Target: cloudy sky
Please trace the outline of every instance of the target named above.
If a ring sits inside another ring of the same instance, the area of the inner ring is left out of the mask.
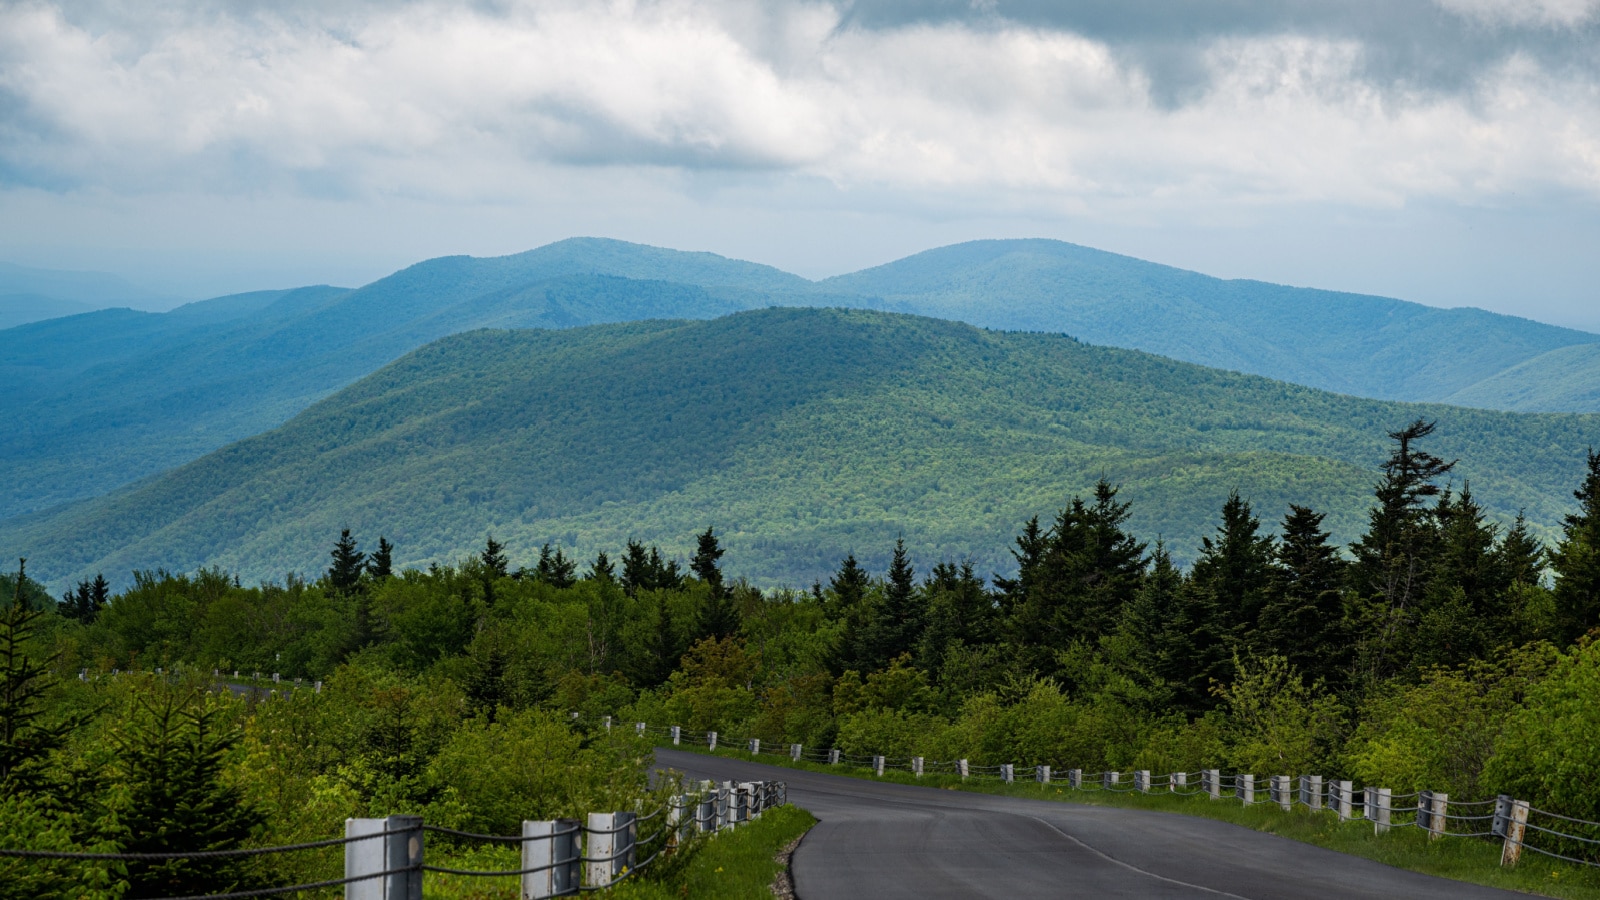
[[[109,0],[59,3],[0,0],[0,260],[36,266],[111,270],[158,289],[191,296],[311,282],[362,283],[416,259],[452,253],[501,254],[584,233],[756,259],[813,277],[852,270],[937,245],[980,237],[1051,236],[1216,274],[1385,294],[1438,305],[1474,305],[1600,330],[1600,0],[1165,0],[845,2],[363,2],[359,0]]]

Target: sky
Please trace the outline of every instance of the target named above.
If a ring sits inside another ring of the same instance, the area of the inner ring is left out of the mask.
[[[1472,305],[1600,332],[1600,0],[1167,0],[844,2],[257,0],[88,0],[70,3],[0,0],[0,261],[39,267],[110,271],[157,291],[188,298],[309,283],[361,284],[425,257],[513,253],[577,234],[602,236],[752,259],[814,278],[853,270],[943,244],[990,237],[1053,237],[1218,275],[1395,296],[1439,306]]]

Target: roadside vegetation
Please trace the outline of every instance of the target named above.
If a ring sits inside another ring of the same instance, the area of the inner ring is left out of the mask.
[[[143,572],[121,593],[92,578],[55,599],[21,572],[0,581],[6,615],[0,630],[0,847],[178,850],[277,844],[331,837],[345,817],[421,812],[430,822],[480,833],[513,834],[519,820],[655,804],[671,786],[648,783],[649,746],[626,726],[635,721],[869,754],[1098,770],[1313,772],[1406,791],[1446,790],[1458,801],[1510,793],[1555,813],[1600,820],[1600,642],[1600,455],[1589,454],[1576,510],[1547,549],[1524,524],[1494,525],[1447,461],[1428,452],[1432,427],[1421,420],[1394,432],[1362,536],[1345,547],[1332,542],[1319,511],[1291,504],[1271,530],[1246,496],[1229,496],[1187,569],[1128,531],[1129,508],[1109,481],[1065,503],[1054,520],[1021,522],[1008,573],[989,580],[963,560],[936,560],[923,574],[902,542],[881,575],[847,556],[828,581],[803,590],[760,591],[721,572],[721,536],[707,527],[686,563],[636,541],[582,563],[556,547],[508,548],[489,536],[481,552],[454,565],[397,571],[387,535],[366,547],[345,531],[318,577],[247,586],[225,571]],[[0,861],[0,895],[130,897],[180,893],[194,886],[281,884],[336,865],[336,858],[294,855],[232,867],[120,869]],[[230,689],[234,673],[278,675],[276,698]]]

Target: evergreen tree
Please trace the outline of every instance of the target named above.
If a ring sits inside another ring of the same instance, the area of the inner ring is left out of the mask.
[[[154,703],[141,702],[129,732],[119,745],[131,799],[123,819],[130,836],[123,850],[135,854],[188,853],[239,848],[264,821],[264,816],[248,803],[241,790],[224,779],[225,756],[239,738],[237,729],[226,726],[220,708],[200,697],[181,705],[168,695]],[[249,877],[249,857],[191,858],[128,863],[129,898],[184,896],[226,892],[256,886]]]
[[[332,564],[327,572],[328,582],[333,591],[347,595],[353,594],[359,591],[361,586],[361,576],[364,569],[365,555],[358,550],[358,546],[349,529],[343,529],[341,535],[332,552]]]
[[[887,667],[891,661],[916,650],[920,643],[925,622],[923,602],[917,591],[914,572],[902,538],[897,540],[884,586],[882,608],[877,618],[875,632],[870,640],[874,670]]]
[[[494,539],[492,534],[487,537],[486,544],[480,555],[480,560],[485,570],[486,577],[492,579],[504,578],[509,576],[508,562],[504,545]],[[548,552],[548,543],[545,548]]]
[[[1458,497],[1446,489],[1435,509],[1437,539],[1425,593],[1416,610],[1417,625],[1411,655],[1413,666],[1455,666],[1486,654],[1496,641],[1494,625],[1509,618],[1503,605],[1509,588],[1496,551],[1498,527],[1486,521],[1482,508],[1476,503],[1467,484]]]
[[[830,614],[832,618],[843,618],[847,612],[862,605],[870,579],[865,570],[860,567],[853,554],[850,552],[830,580],[829,587],[831,595]]]
[[[36,634],[43,612],[28,607],[23,587],[28,583],[24,560],[20,561],[12,597],[0,601],[0,681],[0,793],[39,790],[44,782],[42,767],[47,757],[64,744],[71,729],[71,722],[47,723],[44,718],[46,694],[56,682],[50,668],[55,658],[37,659],[27,649]]]
[[[1520,512],[1497,548],[1495,554],[1495,563],[1499,571],[1499,582],[1508,585],[1536,585],[1542,583],[1546,557],[1545,547],[1529,532],[1524,514]]]
[[[1229,636],[1233,644],[1260,649],[1256,632],[1273,588],[1275,551],[1273,537],[1260,533],[1260,523],[1249,503],[1235,491],[1231,491],[1222,508],[1222,520],[1214,536],[1202,536],[1200,555],[1192,568],[1191,579],[1196,588],[1210,593],[1218,616],[1217,631]]]
[[[603,550],[598,552],[596,557],[585,577],[588,580],[608,583],[615,581],[615,568]]]
[[[724,585],[717,563],[725,552],[720,546],[712,528],[708,527],[707,531],[699,536],[696,555],[691,562],[690,569],[709,591],[701,606],[696,629],[700,639],[710,638],[719,640],[737,634],[741,625],[739,613]]]
[[[1452,471],[1455,465],[1417,447],[1418,443],[1433,434],[1437,424],[1419,419],[1388,435],[1395,445],[1375,492],[1376,505],[1370,513],[1368,530],[1351,548],[1355,560],[1349,570],[1350,586],[1357,598],[1359,667],[1369,684],[1380,681],[1408,667],[1417,606],[1425,594],[1438,539],[1437,516],[1423,502],[1442,493],[1435,481]]]
[[[970,561],[964,561],[958,566],[949,562],[936,563],[922,589],[927,599],[926,623],[922,633],[919,657],[922,666],[931,673],[939,673],[946,655],[956,646],[979,646],[992,643],[996,637],[996,611],[993,599],[985,589],[982,579],[977,576]]]
[[[1261,653],[1285,657],[1293,668],[1313,682],[1320,680],[1331,686],[1344,682],[1349,662],[1342,593],[1346,564],[1322,527],[1326,515],[1292,503],[1283,523],[1276,551],[1276,583],[1259,629]]]
[[[567,558],[559,547],[553,550],[550,544],[546,542],[541,549],[536,571],[540,581],[560,589],[571,588],[576,582],[576,561]]]
[[[631,538],[627,543],[623,559],[622,584],[626,593],[630,596],[636,596],[639,591],[653,589],[653,580],[650,563],[650,558],[643,544]]]
[[[843,629],[831,658],[831,667],[836,674],[849,670],[860,672],[869,671],[876,659],[873,644],[878,620],[876,604],[869,594],[870,578],[850,553],[830,581],[829,602],[826,611],[830,617],[843,623]]]
[[[392,557],[393,545],[380,535],[377,550],[371,554],[367,564],[367,571],[370,578],[375,582],[382,582],[393,575],[392,566]]]
[[[1574,495],[1579,503],[1578,511],[1565,517],[1562,540],[1550,555],[1550,563],[1556,578],[1553,591],[1558,635],[1563,642],[1572,642],[1600,624],[1600,455],[1592,450],[1587,455],[1588,468],[1583,482]]]

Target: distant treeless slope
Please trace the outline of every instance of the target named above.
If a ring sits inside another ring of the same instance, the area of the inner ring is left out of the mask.
[[[1547,529],[1566,511],[1588,445],[1600,439],[1600,416],[1512,414],[1359,399],[1044,334],[1001,334],[946,321],[868,311],[768,309],[699,322],[658,321],[553,331],[476,331],[436,341],[315,405],[278,429],[238,443],[111,496],[0,525],[0,546],[30,557],[30,570],[56,580],[102,571],[123,580],[133,568],[222,565],[253,578],[319,570],[339,529],[349,527],[370,544],[384,534],[408,564],[451,559],[479,547],[490,532],[523,559],[548,540],[588,558],[636,536],[685,553],[695,532],[714,524],[730,546],[729,568],[770,583],[808,584],[853,551],[877,567],[899,534],[923,561],[971,556],[984,572],[1007,568],[1006,545],[1027,516],[1051,514],[1101,476],[1123,484],[1140,534],[1165,537],[1181,558],[1190,556],[1230,488],[1239,488],[1271,523],[1294,501],[1325,509],[1342,539],[1359,530],[1389,430],[1421,415],[1441,421],[1433,451],[1461,459],[1459,475],[1498,516],[1522,510]]]

